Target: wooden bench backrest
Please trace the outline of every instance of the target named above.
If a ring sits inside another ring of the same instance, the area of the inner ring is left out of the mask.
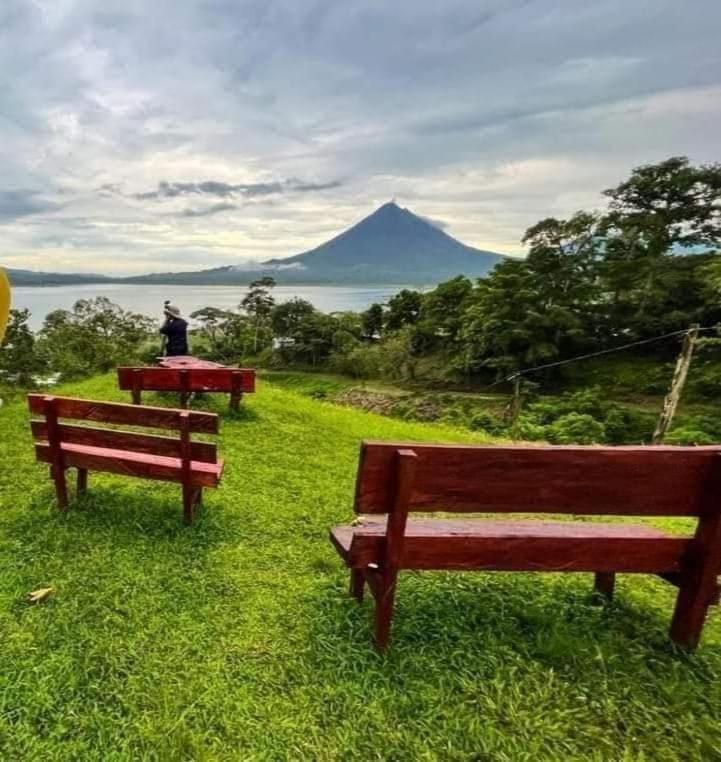
[[[147,367],[120,367],[117,369],[119,389],[129,391],[135,389],[153,391],[210,392],[249,393],[255,392],[255,373],[254,369],[236,368],[186,368],[182,369]]]
[[[391,513],[397,494],[399,451],[415,453],[416,463],[407,505],[409,511],[558,513],[600,515],[667,516],[697,516],[721,509],[721,494],[716,494],[721,458],[721,447],[649,447],[469,446],[363,442],[354,505],[357,514]]]
[[[37,394],[29,394],[28,399],[30,414],[37,416],[44,416],[46,420],[35,420],[30,423],[35,441],[42,442],[50,441],[51,429],[56,428],[58,440],[61,442],[180,458],[184,457],[183,429],[187,424],[187,434],[194,433],[218,434],[218,416],[212,413],[180,411],[165,408],[141,407],[119,403],[102,402]],[[173,430],[181,432],[181,438],[173,438],[136,432],[63,423],[57,419]],[[210,463],[217,463],[217,449],[215,444],[202,442],[191,442],[187,436],[191,460]]]

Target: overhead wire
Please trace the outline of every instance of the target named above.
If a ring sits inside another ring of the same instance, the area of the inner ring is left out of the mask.
[[[507,383],[527,374],[593,358],[618,352],[624,351],[631,348],[653,343],[674,337],[688,334],[692,330],[696,330],[696,332],[716,331],[720,330],[718,326],[706,326],[708,327],[688,328],[671,332],[655,337],[640,340],[617,347],[613,347],[595,352],[583,354],[578,356],[519,370],[487,386],[486,390],[502,383]]]

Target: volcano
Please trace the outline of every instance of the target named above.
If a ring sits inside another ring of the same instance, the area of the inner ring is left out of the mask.
[[[313,249],[291,257],[269,260],[263,263],[268,269],[278,269],[279,280],[283,280],[281,272],[293,273],[293,281],[303,276],[314,281],[321,280],[338,282],[375,283],[437,282],[457,275],[478,276],[486,274],[494,265],[503,259],[502,255],[469,247],[446,233],[434,224],[391,201],[385,204],[341,234]]]

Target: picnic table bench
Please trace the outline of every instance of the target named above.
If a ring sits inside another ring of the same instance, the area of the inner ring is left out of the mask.
[[[594,572],[597,593],[612,598],[616,573],[652,573],[678,588],[669,637],[688,650],[697,647],[709,605],[718,602],[718,576],[721,571],[721,447],[596,447],[452,446],[363,442],[361,450],[354,507],[356,514],[368,515],[360,524],[332,528],[330,538],[351,572],[351,594],[360,602],[367,584],[375,599],[375,643],[384,650],[389,639],[397,579],[400,570]],[[649,517],[676,516],[697,518],[695,533],[690,536],[672,535],[645,524],[575,521],[409,518],[409,514],[434,512],[471,513],[538,513]]]
[[[228,367],[217,363],[188,356],[160,357],[159,367],[119,367],[117,371],[119,388],[126,391],[130,391],[133,404],[142,405],[142,391],[153,391],[178,392],[180,396],[180,405],[183,409],[187,408],[190,395],[194,393],[217,392],[228,393],[230,410],[237,412],[244,393],[251,393],[255,391],[255,373],[253,369]]]
[[[77,493],[86,492],[89,471],[106,472],[147,479],[176,482],[182,485],[184,519],[192,524],[195,508],[202,504],[202,491],[204,487],[214,488],[219,485],[223,469],[223,461],[218,458],[216,444],[191,440],[194,433],[218,434],[218,416],[212,413],[128,405],[30,393],[27,399],[31,415],[43,418],[31,422],[37,460],[51,465],[50,475],[54,482],[60,511],[67,510],[69,500],[66,479],[66,469],[77,468]],[[61,419],[104,424],[164,429],[178,432],[178,437],[161,436],[118,429],[61,422]]]

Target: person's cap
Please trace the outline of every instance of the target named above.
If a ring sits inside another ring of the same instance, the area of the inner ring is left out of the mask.
[[[171,304],[166,302],[164,310],[165,312],[174,317],[180,317],[181,313],[179,308]]]

